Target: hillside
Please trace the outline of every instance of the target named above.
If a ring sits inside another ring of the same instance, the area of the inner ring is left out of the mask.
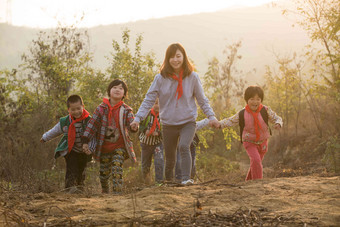
[[[23,226],[211,226],[215,223],[215,226],[266,226],[340,226],[340,177],[301,176],[289,178],[277,178],[231,184],[221,179],[185,187],[165,186],[155,187],[157,186],[135,188],[135,191],[121,195],[105,195],[87,192],[83,194],[47,193],[30,194],[14,193],[3,193],[0,197],[0,225],[12,226],[16,224]]]
[[[112,49],[111,44],[113,39],[121,41],[121,33],[123,28],[129,28],[133,39],[136,34],[143,34],[144,40],[142,46],[145,52],[153,51],[160,63],[163,59],[165,50],[170,43],[177,42],[182,43],[187,50],[189,56],[195,63],[200,74],[204,74],[207,69],[208,61],[214,56],[222,57],[224,47],[240,40],[243,44],[240,50],[242,58],[237,67],[245,73],[250,71],[255,68],[257,71],[256,78],[258,78],[264,73],[264,66],[272,64],[274,59],[273,55],[273,51],[285,55],[293,53],[295,51],[300,52],[306,43],[309,43],[307,36],[304,31],[296,27],[291,26],[293,22],[282,16],[282,9],[268,5],[264,5],[259,7],[255,7],[235,9],[231,9],[210,13],[203,13],[184,16],[178,16],[140,21],[129,23],[94,27],[88,29],[90,36],[90,47],[94,55],[94,66],[100,68],[104,68],[108,65],[105,56],[109,56]],[[27,52],[31,41],[37,33],[39,29],[34,29],[10,26],[6,24],[0,24],[0,68],[9,68],[16,67],[20,62],[20,57],[23,52]],[[255,80],[253,73],[250,78],[250,80]]]

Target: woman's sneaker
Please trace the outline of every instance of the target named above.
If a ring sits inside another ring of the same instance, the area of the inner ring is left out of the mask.
[[[190,179],[184,181],[182,181],[181,184],[184,185],[193,185],[194,184],[194,180]]]

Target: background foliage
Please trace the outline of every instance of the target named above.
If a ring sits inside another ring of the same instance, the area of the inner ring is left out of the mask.
[[[106,88],[110,81],[117,78],[124,80],[129,86],[129,95],[125,102],[137,111],[160,65],[161,60],[155,58],[154,52],[144,52],[142,46],[144,37],[140,34],[132,37],[129,29],[123,30],[121,40],[113,40],[111,56],[107,56],[108,67],[104,71],[94,68],[91,63],[93,57],[90,50],[87,32],[71,26],[58,28],[49,32],[40,32],[37,39],[31,41],[30,50],[22,55],[22,63],[18,68],[0,70],[0,77],[0,155],[0,181],[11,188],[15,185],[23,189],[30,189],[36,191],[51,191],[60,190],[63,186],[64,163],[62,159],[58,159],[56,169],[50,170],[54,164],[53,154],[58,138],[46,144],[39,144],[40,136],[56,124],[59,118],[67,114],[66,97],[77,92],[83,97],[86,107],[91,113],[106,95]],[[279,132],[274,133],[269,145],[269,151],[264,162],[266,166],[274,169],[291,168],[324,168],[339,175],[340,153],[339,145],[340,111],[340,44],[339,40],[340,18],[340,6],[336,0],[296,0],[296,9],[283,11],[288,17],[293,14],[299,16],[297,24],[306,30],[311,39],[311,43],[307,45],[305,53],[295,53],[289,56],[283,56],[279,53],[273,53],[276,64],[267,66],[262,86],[265,91],[264,104],[269,106],[284,119],[284,128]],[[243,91],[248,84],[243,77],[244,73],[237,63],[243,59],[239,52],[242,47],[242,41],[226,45],[221,59],[214,57],[209,60],[207,73],[201,77],[206,93],[218,118],[222,119],[233,115],[244,106]],[[239,142],[238,127],[221,130],[203,129],[198,133],[201,140],[197,152],[197,175],[200,180],[206,180],[213,177],[223,176],[239,170],[248,158]],[[126,162],[126,178],[131,186],[140,175],[139,167],[132,167]],[[93,186],[98,184],[96,164],[92,163],[88,169],[88,182]],[[140,157],[137,136],[133,136],[137,157]],[[200,110],[198,120],[206,118]],[[130,42],[134,38],[134,48]]]

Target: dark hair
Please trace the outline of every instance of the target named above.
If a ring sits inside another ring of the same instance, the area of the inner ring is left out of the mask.
[[[112,87],[117,86],[121,84],[122,84],[122,86],[124,90],[124,97],[123,95],[122,100],[126,97],[127,97],[128,88],[125,82],[121,80],[117,79],[116,79],[112,81],[109,85],[107,89],[107,93],[109,98],[110,96],[110,89],[111,91]]]
[[[69,108],[70,107],[70,103],[75,103],[80,102],[82,106],[83,104],[84,106],[81,96],[77,95],[72,95],[70,96],[69,96],[66,103],[67,103],[67,107]]]
[[[174,43],[169,46],[166,51],[165,58],[162,65],[160,69],[160,72],[163,77],[167,77],[174,73],[174,71],[172,67],[169,62],[169,60],[170,58],[175,56],[177,50],[181,50],[180,51],[183,55],[183,63],[182,67],[184,72],[183,73],[183,78],[190,75],[194,70],[194,66],[193,65],[188,58],[185,50],[183,46],[179,43]]]
[[[247,87],[244,94],[244,98],[247,103],[248,101],[248,100],[256,95],[257,95],[261,98],[261,102],[263,101],[264,97],[264,93],[261,87],[260,87],[256,85],[252,85],[248,87]]]

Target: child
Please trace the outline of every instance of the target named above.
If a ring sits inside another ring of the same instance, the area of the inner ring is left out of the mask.
[[[150,178],[150,169],[152,158],[154,155],[155,178],[156,183],[160,183],[163,181],[164,169],[164,157],[162,140],[160,120],[159,117],[159,104],[157,99],[153,107],[148,114],[144,121],[141,122],[139,129],[140,133],[139,138],[142,151],[141,152],[142,172],[144,180],[149,184]]]
[[[282,127],[283,123],[281,118],[269,107],[261,105],[265,94],[259,86],[249,86],[245,91],[244,98],[247,104],[246,107],[230,118],[224,119],[221,122],[221,128],[230,127],[239,124],[240,126],[240,135],[241,139],[250,159],[250,167],[247,175],[246,180],[262,179],[263,175],[263,170],[262,161],[264,156],[268,149],[268,139],[270,135],[268,124],[268,120],[274,124],[274,128],[278,130]]]
[[[85,175],[85,170],[88,160],[91,160],[91,151],[82,149],[81,137],[87,124],[90,119],[89,113],[85,110],[82,98],[78,95],[71,95],[67,100],[67,106],[69,115],[61,118],[59,122],[51,129],[42,136],[40,142],[44,143],[62,134],[63,135],[55,151],[55,158],[62,156],[64,156],[66,163],[65,188],[71,193],[76,192],[78,188],[80,191],[84,185]],[[95,145],[94,139],[91,144],[92,149]]]
[[[136,115],[136,119],[130,126],[136,130],[139,126],[139,122],[145,118],[157,98],[159,98],[160,113],[160,117],[162,124],[162,132],[165,155],[165,177],[167,181],[173,181],[174,175],[174,170],[176,159],[177,147],[179,147],[181,159],[182,181],[182,185],[192,185],[194,182],[190,177],[192,163],[189,147],[193,139],[195,133],[197,113],[197,109],[196,100],[199,105],[208,119],[210,125],[219,128],[220,124],[215,117],[215,113],[209,105],[209,101],[206,97],[200,80],[198,75],[194,70],[194,66],[190,61],[183,46],[177,42],[169,46],[166,51],[163,63],[160,69],[160,73],[156,75]]]
[[[199,142],[200,141],[198,136],[197,133],[195,133],[192,143],[190,145],[190,150],[192,162],[191,175],[191,179],[195,179],[194,178],[196,174],[196,158],[195,160],[196,154],[196,148]],[[181,163],[180,155],[179,153],[179,149],[177,149],[177,159],[175,167],[175,180],[181,182],[182,180],[181,167],[180,169]],[[206,118],[202,120],[197,122],[196,123],[196,132],[199,130],[205,127],[209,124],[209,119]]]
[[[97,137],[97,144],[94,156],[95,159],[100,161],[100,180],[102,189],[102,193],[109,193],[109,179],[112,175],[113,187],[113,193],[119,193],[122,191],[123,179],[122,181],[123,170],[122,166],[125,159],[130,158],[134,164],[136,159],[132,143],[129,137],[128,132],[130,124],[134,119],[134,116],[130,107],[123,102],[123,99],[127,96],[128,88],[124,81],[117,79],[110,83],[107,89],[107,94],[110,99],[104,98],[102,103],[96,108],[92,118],[89,122],[82,138],[84,151],[89,149],[88,143],[93,137]]]

